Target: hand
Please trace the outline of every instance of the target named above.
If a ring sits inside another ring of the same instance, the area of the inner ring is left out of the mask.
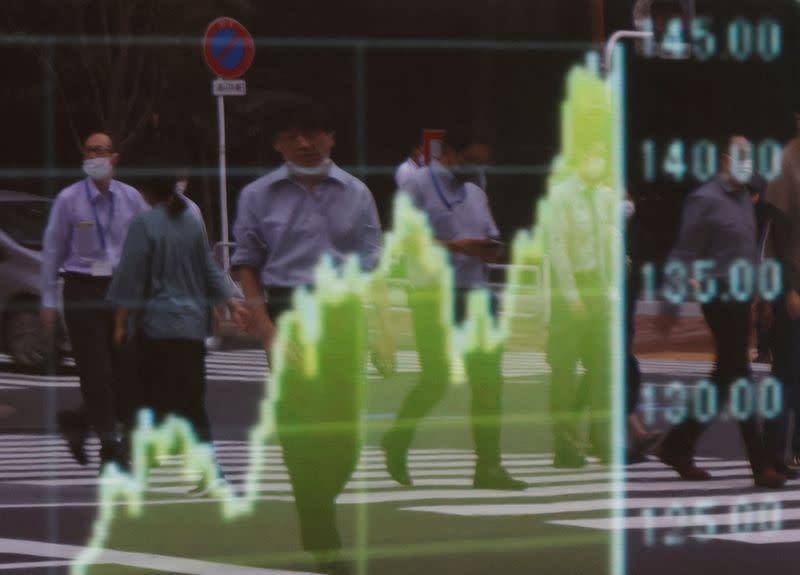
[[[120,347],[124,345],[126,341],[127,336],[127,332],[126,327],[124,323],[115,326],[113,337],[113,342],[115,346]]]
[[[49,308],[43,307],[40,311],[40,320],[42,324],[46,334],[51,335],[54,331],[58,317],[58,311],[54,308]]]
[[[792,289],[787,292],[786,297],[786,301],[787,311],[790,318],[794,320],[800,319],[800,293]]]
[[[214,321],[213,330],[214,334],[219,333],[224,321],[224,307],[219,305],[213,307],[213,323]]]
[[[253,314],[243,305],[235,300],[228,303],[232,318],[238,327],[243,331],[247,332],[252,330],[253,318]]]
[[[691,289],[692,292],[696,294],[700,291],[701,287],[701,286],[700,282],[696,279],[691,277],[688,281],[688,285]]]

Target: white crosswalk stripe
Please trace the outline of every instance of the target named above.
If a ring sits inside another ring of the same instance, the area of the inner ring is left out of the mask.
[[[207,355],[206,364],[208,381],[263,384],[267,376],[267,367],[265,353],[260,350],[239,350],[237,351],[212,351]],[[700,378],[708,376],[713,368],[712,362],[700,361],[657,360],[642,360],[641,365],[642,372],[646,375],[654,374],[680,378]],[[77,375],[66,375],[54,376],[0,372],[0,389],[73,388],[77,388],[79,384]],[[503,375],[507,378],[531,378],[549,375],[550,370],[543,353],[533,352],[512,352],[504,354]],[[399,373],[418,373],[420,369],[419,360],[415,351],[400,351],[397,355],[397,368]],[[763,375],[768,372],[768,366],[761,364],[753,364],[753,372]],[[367,370],[369,379],[380,379],[376,369],[368,363]],[[11,359],[6,355],[0,354],[0,365],[11,363]],[[525,380],[526,384],[532,380]]]
[[[581,470],[553,469],[549,453],[517,453],[504,455],[504,464],[514,476],[528,483],[527,490],[516,492],[471,489],[475,458],[470,451],[453,449],[415,449],[409,453],[409,465],[415,487],[404,489],[392,481],[385,470],[383,454],[377,447],[367,446],[351,479],[338,501],[339,505],[394,503],[403,512],[474,518],[531,517],[549,524],[579,529],[606,530],[623,529],[656,539],[682,533],[686,537],[711,537],[751,544],[800,539],[800,482],[789,483],[784,489],[772,492],[754,491],[747,461],[700,457],[700,464],[710,470],[714,479],[704,482],[681,482],[673,471],[654,461],[622,469],[593,462]],[[57,435],[1,435],[0,440],[0,484],[68,490],[87,505],[94,505],[98,483],[96,456],[86,468],[76,464]],[[172,503],[197,502],[186,495],[199,479],[198,473],[184,471],[180,457],[163,458],[160,466],[152,471],[148,488],[155,502],[167,495]],[[261,447],[266,465],[255,480],[258,497],[283,501],[292,500],[292,488],[277,445],[266,445]],[[250,447],[245,441],[221,441],[216,444],[216,454],[229,482],[241,493],[249,479]],[[625,498],[614,498],[612,480],[624,477]],[[758,531],[759,538],[735,537],[741,529]],[[97,442],[91,440],[88,452],[96,454]],[[0,504],[0,509],[19,505]],[[623,515],[618,519],[613,516],[616,511]],[[58,501],[47,504],[58,508]]]

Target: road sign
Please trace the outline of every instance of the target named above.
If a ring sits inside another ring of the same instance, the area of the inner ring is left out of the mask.
[[[223,17],[215,20],[209,25],[205,34],[203,43],[205,60],[210,69],[221,78],[229,80],[239,78],[248,70],[253,60],[255,47],[252,37],[245,27],[237,21],[231,18]]]
[[[242,96],[246,95],[246,80],[226,80],[219,78],[214,80],[212,84],[213,88],[213,95],[218,96]]]
[[[221,242],[223,246],[223,265],[227,271],[229,264],[229,235],[226,157],[226,148],[224,97],[246,95],[246,85],[244,80],[236,80],[248,70],[252,63],[254,55],[254,43],[251,35],[243,25],[232,18],[223,17],[215,20],[209,25],[204,36],[203,47],[205,60],[211,71],[219,77],[213,84],[213,93],[217,98],[218,131],[219,141],[219,159]]]

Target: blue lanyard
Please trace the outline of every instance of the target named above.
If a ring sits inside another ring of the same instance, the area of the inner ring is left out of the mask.
[[[460,200],[453,204],[448,201],[443,192],[439,182],[433,171],[432,167],[428,165],[428,170],[432,181],[439,197],[442,203],[452,212],[455,205],[459,204],[464,202],[466,194],[466,192],[463,194]]]
[[[92,201],[88,178],[85,182],[85,190],[88,202],[92,209],[99,241],[102,250],[107,254],[107,247],[105,233],[99,219],[99,217],[96,206]],[[109,211],[107,225],[109,233],[114,213],[114,205],[113,196],[109,189]]]

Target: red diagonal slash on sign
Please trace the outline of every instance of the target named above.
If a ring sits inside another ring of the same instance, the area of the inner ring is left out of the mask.
[[[230,41],[223,49],[220,53],[215,59],[220,64],[227,54],[237,43],[243,40],[238,34],[238,31],[236,34]]]

